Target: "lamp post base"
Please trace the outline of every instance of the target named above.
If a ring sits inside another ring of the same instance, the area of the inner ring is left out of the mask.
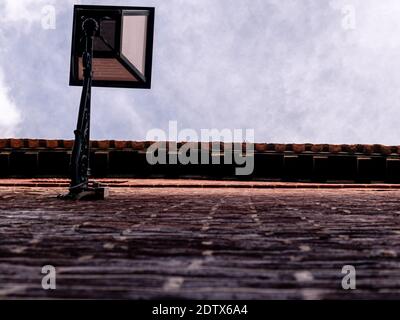
[[[71,192],[71,190],[68,194],[64,195],[59,195],[58,198],[65,200],[83,201],[88,200],[86,201],[95,200],[104,200],[108,198],[109,196],[109,188],[102,186],[101,185],[97,183],[93,183],[93,186],[89,187],[78,192]]]

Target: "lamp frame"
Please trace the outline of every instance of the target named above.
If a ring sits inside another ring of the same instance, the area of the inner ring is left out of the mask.
[[[87,10],[88,16],[84,18],[98,17],[110,15],[116,17],[116,32],[120,37],[116,37],[115,50],[110,52],[94,52],[94,58],[114,58],[132,74],[138,81],[123,81],[101,80],[92,79],[92,87],[109,87],[126,88],[147,89],[151,89],[152,75],[153,54],[155,7],[120,6],[74,5],[74,11],[71,52],[71,62],[69,84],[72,86],[83,86],[84,80],[79,79],[79,58],[81,58],[81,54],[79,51],[80,46],[78,36],[82,32],[77,28],[81,28],[81,23],[80,19],[83,15],[81,13]],[[146,41],[145,64],[145,72],[144,76],[140,73],[132,63],[122,54],[123,16],[127,15],[145,15],[148,17],[147,24]]]

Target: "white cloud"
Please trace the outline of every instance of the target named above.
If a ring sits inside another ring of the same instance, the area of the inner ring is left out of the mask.
[[[1,18],[0,18],[3,23],[21,22],[25,22],[30,24],[41,19],[41,11],[37,9],[46,5],[53,4],[55,0],[17,0],[19,1],[11,0],[3,0],[3,8]]]
[[[9,95],[9,91],[4,82],[4,78],[1,69],[0,72],[0,138],[10,137],[14,137],[17,132],[17,127],[21,122],[21,114],[17,107],[10,97]]]
[[[79,3],[79,0],[7,0],[3,0],[0,4],[1,15],[0,16],[0,22],[4,24],[9,24],[5,27],[13,25],[20,31],[28,32],[34,23],[35,23],[39,26],[44,14],[42,9],[49,6],[54,6],[58,14],[68,7],[75,3]]]
[[[148,130],[155,127],[166,128],[170,120],[177,120],[180,126],[198,130],[204,128],[254,128],[257,141],[335,143],[375,143],[396,144],[400,140],[396,119],[400,117],[400,60],[398,56],[400,49],[400,0],[334,0],[330,1],[294,0],[137,0],[134,4],[156,6],[156,31],[152,90],[127,90],[121,89],[93,90],[93,139],[144,139]],[[68,88],[68,76],[72,14],[72,0],[0,0],[0,63],[13,96],[8,92],[5,96],[16,104],[23,115],[28,114],[21,124],[19,133],[28,137],[70,137],[74,127],[79,99],[79,89]],[[41,29],[41,8],[48,4],[56,6],[57,28],[51,31]],[[350,30],[343,28],[343,6],[354,6],[356,26]],[[103,0],[83,0],[85,4],[106,4]],[[127,1],[108,0],[107,4],[122,5]]]

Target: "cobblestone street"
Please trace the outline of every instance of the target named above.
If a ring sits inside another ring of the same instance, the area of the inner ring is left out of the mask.
[[[112,188],[109,199],[101,202],[69,202],[56,199],[57,194],[65,192],[65,188],[15,187],[0,187],[0,298],[112,298],[135,299],[176,298],[183,299],[331,299],[400,298],[400,189],[303,189],[201,188],[185,187],[146,188],[142,187]],[[343,265],[354,265],[357,271],[357,290],[347,292],[341,288]],[[41,268],[45,265],[54,265],[57,270],[57,290],[43,291]]]

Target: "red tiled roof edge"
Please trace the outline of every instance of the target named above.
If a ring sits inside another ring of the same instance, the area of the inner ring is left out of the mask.
[[[307,152],[316,153],[324,153],[337,154],[341,153],[354,154],[379,154],[383,155],[400,154],[400,146],[388,146],[377,144],[316,144],[286,144],[264,143],[256,143],[254,146],[256,152],[262,153],[265,152],[290,152],[295,154],[299,154]],[[32,150],[37,149],[72,149],[73,145],[73,140],[64,140],[28,139],[18,139],[13,138],[9,139],[0,139],[0,149],[28,149]],[[144,151],[154,142],[146,141],[127,141],[105,140],[91,141],[91,146],[93,149],[104,150],[114,149],[119,150],[127,149],[140,151]],[[220,143],[222,151],[224,147],[224,143]]]

